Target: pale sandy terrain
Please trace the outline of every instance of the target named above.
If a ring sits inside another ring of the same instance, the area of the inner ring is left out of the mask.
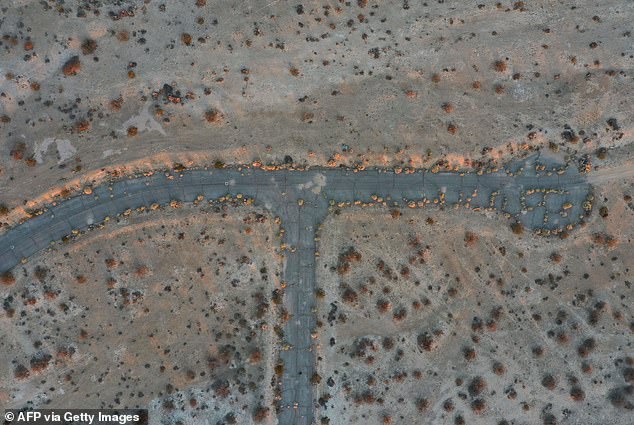
[[[360,208],[334,209],[319,230],[317,279],[311,279],[306,258],[293,264],[321,288],[316,293],[318,329],[305,329],[310,320],[290,317],[288,306],[307,305],[299,280],[290,282],[293,296],[284,295],[284,264],[280,242],[276,220],[259,209],[208,206],[130,215],[42,254],[0,277],[0,407],[61,407],[148,406],[156,424],[277,423],[276,407],[299,412],[290,402],[281,407],[280,376],[299,381],[279,360],[279,352],[295,353],[282,336],[285,325],[319,344],[300,347],[315,356],[315,422],[325,424],[628,424],[634,408],[634,312],[632,305],[634,214],[634,65],[634,2],[621,0],[527,1],[372,0],[286,1],[268,0],[0,0],[0,235],[37,209],[82,191],[87,196],[102,181],[144,171],[247,164],[255,166],[392,167],[469,170],[498,165],[540,151],[583,171],[594,188],[594,209],[586,224],[560,238],[513,233],[506,218],[467,210]],[[299,239],[292,221],[283,225]],[[312,242],[311,225],[301,234]]]
[[[325,294],[319,310],[319,328],[318,393],[321,406],[316,417],[331,419],[329,423],[514,424],[587,424],[592,423],[627,424],[634,408],[632,343],[634,330],[634,311],[630,302],[634,263],[631,256],[632,228],[623,224],[634,220],[633,183],[611,184],[597,194],[598,208],[608,206],[607,218],[596,217],[566,239],[519,236],[497,222],[471,212],[405,210],[399,218],[385,209],[349,209],[328,218],[321,228],[318,279]]]
[[[0,9],[0,156],[0,201],[13,208],[74,176],[115,164],[143,159],[145,166],[171,164],[177,157],[210,164],[219,159],[228,163],[277,162],[351,164],[428,166],[438,159],[486,161],[509,156],[520,147],[532,149],[551,146],[577,155],[632,142],[632,23],[634,4],[625,1],[525,2],[307,1],[294,3],[263,0],[245,2],[225,1],[89,1],[41,2],[33,0],[5,1]],[[63,73],[64,64],[76,55],[80,64]],[[28,181],[28,187],[13,183]]]
[[[214,211],[214,207],[201,206],[131,216],[84,235],[75,241],[56,246],[54,251],[36,257],[14,271],[15,283],[0,286],[4,309],[0,314],[0,377],[0,408],[44,407],[51,406],[62,408],[136,407],[149,408],[153,422],[181,420],[191,424],[203,419],[215,423],[233,415],[241,423],[252,423],[255,408],[272,404],[273,367],[277,357],[273,327],[277,308],[271,299],[272,291],[279,282],[279,260],[273,242],[275,226],[269,218],[246,207]]]

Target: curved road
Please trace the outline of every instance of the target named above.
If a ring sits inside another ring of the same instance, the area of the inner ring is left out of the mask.
[[[207,199],[242,194],[280,217],[285,230],[283,243],[288,247],[283,279],[286,283],[285,304],[291,316],[284,329],[284,338],[291,348],[280,353],[285,366],[282,382],[282,398],[278,414],[279,424],[313,424],[313,395],[310,379],[314,371],[314,342],[310,333],[316,328],[315,305],[315,230],[326,215],[332,202],[372,202],[378,197],[398,205],[415,203],[420,206],[427,204],[459,205],[480,210],[498,210],[513,217],[527,228],[562,229],[575,224],[585,216],[584,203],[590,193],[590,184],[572,168],[559,173],[541,171],[538,155],[508,166],[506,171],[483,174],[433,173],[422,169],[408,174],[384,170],[311,169],[306,171],[245,169],[241,171],[234,169],[193,170],[133,178],[98,187],[89,195],[83,194],[66,200],[0,236],[0,273],[11,270],[23,261],[77,230],[83,230],[128,210],[155,204],[164,205],[172,201],[193,202],[200,194]]]

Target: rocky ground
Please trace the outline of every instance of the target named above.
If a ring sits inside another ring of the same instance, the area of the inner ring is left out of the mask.
[[[622,225],[634,219],[633,186],[631,181],[607,185],[596,193],[599,213],[585,226],[564,239],[536,237],[499,226],[498,219],[464,211],[361,209],[336,210],[322,226],[317,280],[320,284],[318,375],[314,376],[320,407],[317,416],[322,423],[545,424],[588,424],[599,418],[606,424],[626,424],[634,406],[632,345],[634,329],[634,312],[630,300],[634,263],[631,256],[632,229]]]
[[[277,306],[272,294],[279,282],[280,262],[273,242],[275,226],[268,217],[246,207],[223,210],[201,206],[130,216],[68,242],[14,270],[12,281],[4,280],[0,288],[2,303],[0,341],[0,408],[45,407],[68,408],[149,407],[154,423],[178,423],[199,423],[202,418],[210,423],[252,423],[259,414],[266,423],[275,419],[270,409],[273,397],[274,367],[277,357],[273,331]]]

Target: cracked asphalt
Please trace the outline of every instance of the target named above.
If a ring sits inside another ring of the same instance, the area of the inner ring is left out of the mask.
[[[33,255],[50,247],[75,231],[82,231],[129,210],[154,204],[165,205],[173,201],[192,202],[202,195],[206,199],[215,199],[230,194],[250,198],[282,219],[285,266],[283,279],[286,283],[285,304],[291,316],[284,329],[284,338],[288,348],[280,353],[285,366],[282,378],[282,398],[278,415],[279,424],[312,424],[314,399],[310,379],[315,369],[314,351],[316,342],[311,336],[316,327],[315,306],[315,274],[316,230],[333,205],[378,202],[391,206],[426,208],[433,205],[497,212],[522,224],[525,228],[557,231],[573,227],[588,213],[591,187],[586,178],[574,168],[564,168],[535,156],[513,162],[503,169],[482,173],[434,172],[427,170],[413,170],[398,173],[393,170],[310,169],[305,171],[285,170],[267,171],[259,169],[199,169],[131,178],[96,187],[91,194],[78,195],[49,208],[43,213],[7,231],[0,236],[0,273],[9,271]]]

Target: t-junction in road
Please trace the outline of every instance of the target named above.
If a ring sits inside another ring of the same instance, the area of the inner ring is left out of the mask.
[[[526,229],[562,230],[579,222],[589,211],[590,184],[573,168],[554,169],[552,164],[541,164],[537,155],[510,165],[503,170],[489,173],[453,173],[418,170],[402,173],[386,170],[311,169],[303,171],[285,170],[267,171],[259,169],[200,169],[126,179],[95,188],[90,195],[83,194],[62,202],[0,236],[0,273],[11,270],[23,261],[77,230],[83,230],[126,211],[157,204],[164,205],[172,201],[193,202],[201,195],[208,199],[241,194],[280,217],[285,230],[282,242],[286,245],[286,261],[283,278],[286,283],[285,304],[291,316],[284,329],[284,337],[290,348],[280,353],[285,366],[282,378],[282,397],[278,414],[279,424],[308,425],[313,423],[314,399],[310,380],[315,368],[313,332],[316,328],[315,307],[315,231],[333,203],[385,202],[389,205],[420,207],[430,204],[457,206],[479,210],[495,210],[522,224]]]

